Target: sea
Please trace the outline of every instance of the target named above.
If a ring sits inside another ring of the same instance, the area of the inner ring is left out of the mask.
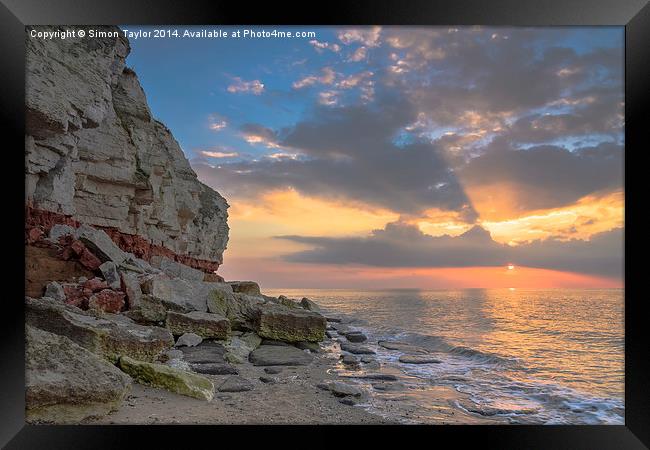
[[[439,408],[433,408],[432,395],[444,386],[458,394],[450,399],[450,407],[470,417],[483,417],[503,423],[522,424],[624,424],[624,289],[551,289],[547,290],[501,289],[427,290],[406,289],[386,290],[285,289],[266,292],[271,295],[283,294],[291,298],[307,297],[316,302],[328,315],[343,317],[350,327],[364,332],[369,338],[365,345],[374,350],[382,372],[398,374],[407,394],[393,395],[387,399],[408,401],[413,408],[390,408],[391,402],[378,400],[385,394],[370,388],[371,400],[364,405],[372,412],[407,423],[435,423],[439,418]],[[440,362],[431,364],[404,364],[399,361],[400,352],[383,348],[376,343],[382,340],[400,341],[426,348]]]

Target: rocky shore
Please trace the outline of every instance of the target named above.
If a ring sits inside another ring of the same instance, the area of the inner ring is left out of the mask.
[[[26,128],[25,159],[26,191],[25,220],[26,420],[31,423],[191,423],[214,424],[237,423],[396,423],[413,413],[402,400],[408,397],[408,389],[395,374],[381,366],[369,344],[395,349],[404,363],[433,364],[436,358],[396,342],[374,343],[342,317],[327,317],[312,300],[265,295],[254,281],[227,281],[217,274],[228,241],[227,202],[221,195],[199,181],[170,130],[153,117],[135,72],[125,66],[130,44],[121,34],[107,33],[105,38],[78,40],[27,40]],[[439,414],[436,423],[469,422],[450,406],[455,393],[438,389],[430,404]],[[394,413],[377,414],[369,412],[378,394]]]

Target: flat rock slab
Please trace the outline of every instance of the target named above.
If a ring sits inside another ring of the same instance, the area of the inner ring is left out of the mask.
[[[240,392],[249,391],[254,389],[253,383],[246,379],[237,375],[234,375],[227,378],[218,388],[218,392]]]
[[[309,353],[294,347],[275,346],[263,345],[250,353],[249,358],[250,362],[257,366],[293,366],[306,365],[312,362],[313,358]]]
[[[441,361],[435,358],[427,356],[421,355],[402,355],[399,357],[399,361],[406,364],[434,364],[441,363]]]
[[[159,327],[138,325],[126,316],[113,314],[103,314],[101,318],[96,317],[73,306],[60,303],[46,297],[39,299],[26,297],[25,301],[26,309],[25,313],[27,324],[56,334],[65,336],[86,349],[115,363],[122,354],[143,361],[154,361],[161,352],[172,347],[174,343],[172,335],[168,330]]]
[[[96,256],[103,262],[110,261],[114,262],[116,264],[121,264],[126,259],[126,255],[103,230],[97,229],[83,223],[74,233],[76,238],[83,242],[92,252]]]
[[[348,339],[347,340],[353,343],[361,343],[367,341],[367,336],[360,332],[349,332],[344,336]]]
[[[220,315],[216,314],[198,311],[194,311],[185,314],[171,311],[167,312],[166,324],[167,328],[175,335],[182,335],[186,333],[193,333],[203,338],[226,339],[231,331],[229,320]]]
[[[192,364],[201,364],[216,363],[225,364],[224,355],[226,351],[225,347],[220,343],[209,341],[203,341],[201,344],[195,347],[184,347],[180,348],[186,361]]]
[[[376,352],[368,347],[355,344],[347,342],[340,342],[341,349],[347,352],[354,354],[376,354]]]
[[[199,311],[205,312],[208,311],[208,301],[212,296],[215,291],[232,295],[232,289],[227,283],[195,281],[190,281],[179,278],[169,279],[163,276],[155,276],[145,282],[142,290],[158,299],[170,309],[182,312]]]
[[[391,374],[375,373],[370,373],[372,374],[356,375],[352,377],[354,378],[384,381],[396,381],[398,380],[397,376]]]
[[[260,287],[256,282],[250,281],[231,281],[227,283],[231,286],[233,292],[241,293],[249,295],[257,296],[261,295]]]
[[[386,349],[400,351],[404,353],[421,354],[425,354],[429,353],[428,349],[404,342],[396,341],[379,341],[378,345]]]
[[[362,394],[362,390],[354,386],[345,383],[339,382],[332,382],[328,384],[329,391],[334,395],[338,397],[342,397],[351,396],[360,397]]]
[[[26,420],[31,423],[49,423],[66,424],[77,423],[89,417],[98,417],[118,409],[131,386],[131,379],[109,362],[78,345],[66,337],[50,333],[27,325],[26,329],[25,382]]]
[[[197,373],[215,375],[237,375],[238,373],[237,369],[229,364],[225,363],[196,363],[190,365],[191,370]]]
[[[325,335],[326,321],[324,317],[317,313],[305,310],[301,308],[292,308],[270,303],[258,306],[254,319],[257,334],[263,338],[291,342],[298,342],[303,341],[318,342],[323,340]]]
[[[212,400],[214,393],[214,385],[210,380],[202,376],[165,365],[144,362],[135,360],[124,356],[119,359],[119,367],[139,383],[168,390],[172,392],[208,401]]]

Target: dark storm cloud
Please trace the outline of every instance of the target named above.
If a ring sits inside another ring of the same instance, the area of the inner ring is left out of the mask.
[[[439,207],[448,210],[462,211],[466,220],[474,220],[475,216],[463,191],[438,148],[430,142],[415,142],[398,146],[393,140],[398,130],[414,119],[414,114],[402,100],[392,98],[383,100],[376,107],[356,106],[336,108],[317,107],[312,118],[281,132],[286,137],[277,143],[284,149],[300,149],[302,158],[270,158],[226,164],[213,168],[198,164],[194,166],[202,179],[226,192],[249,195],[275,188],[292,187],[307,194],[338,199],[355,200],[405,213],[419,213],[428,208]],[[260,128],[247,125],[246,130],[255,135]]]
[[[555,240],[538,241],[513,247],[493,241],[488,232],[477,225],[458,237],[443,236],[435,237],[424,234],[414,226],[398,222],[389,224],[382,230],[376,230],[368,237],[333,238],[329,237],[281,236],[277,237],[312,246],[315,248],[287,255],[285,259],[290,262],[332,264],[358,264],[383,267],[445,267],[500,266],[510,263],[531,267],[555,269],[619,277],[622,273],[622,259],[623,237],[622,230],[618,229],[592,236],[590,241],[573,240],[564,242]]]
[[[499,183],[514,183],[520,194],[526,201],[525,205],[516,205],[525,209],[537,209],[557,207],[571,203],[588,194],[600,191],[620,189],[623,183],[623,151],[620,145],[604,143],[594,147],[586,147],[571,151],[555,146],[538,146],[523,150],[494,150],[473,159],[460,171],[462,179],[474,185],[489,185]]]

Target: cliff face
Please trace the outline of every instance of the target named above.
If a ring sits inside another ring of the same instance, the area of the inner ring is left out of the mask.
[[[221,195],[199,181],[169,129],[153,118],[136,74],[124,65],[131,46],[125,37],[99,39],[26,39],[26,197],[29,216],[40,215],[42,224],[81,222],[104,228],[115,241],[126,250],[145,256],[152,253],[176,254],[186,264],[210,270],[217,268],[228,240],[227,203]],[[161,251],[143,249],[143,243]]]

